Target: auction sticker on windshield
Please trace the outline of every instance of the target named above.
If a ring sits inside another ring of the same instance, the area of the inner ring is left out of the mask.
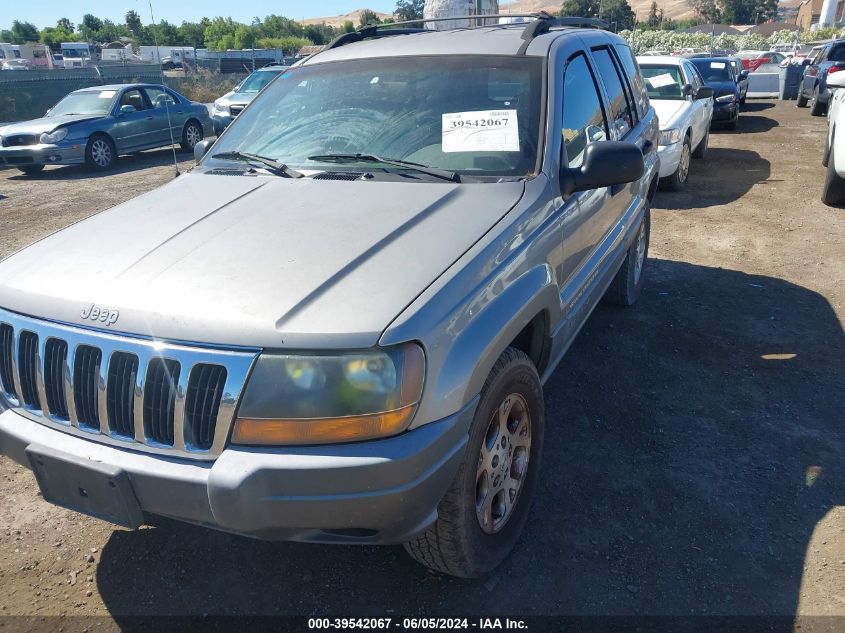
[[[492,110],[449,113],[443,113],[442,118],[442,149],[443,153],[490,151],[511,152],[520,150],[517,114],[516,110]]]
[[[711,62],[709,66],[713,69],[722,69],[726,67],[726,62]]]
[[[676,82],[672,75],[668,73],[662,74],[647,78],[648,81],[653,88],[658,88],[676,84]]]
[[[117,91],[113,90],[104,90],[99,93],[99,98],[108,99],[113,98]]]

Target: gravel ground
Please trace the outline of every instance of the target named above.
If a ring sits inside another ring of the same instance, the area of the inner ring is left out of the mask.
[[[0,614],[104,614],[120,625],[124,616],[152,614],[446,615],[469,612],[480,614],[686,614],[845,615],[845,334],[845,212],[819,203],[824,122],[789,103],[754,102],[743,112],[738,133],[713,133],[707,158],[693,163],[689,188],[682,194],[659,193],[653,212],[651,252],[644,295],[633,309],[598,308],[546,389],[547,435],[541,483],[528,525],[516,552],[489,578],[470,582],[435,575],[410,561],[401,549],[262,543],[176,523],[129,532],[43,503],[29,471],[0,457]],[[32,180],[11,171],[0,172],[0,257],[53,231],[168,181],[173,175],[170,151],[155,151],[122,160],[118,172],[95,177],[75,168],[52,168]]]

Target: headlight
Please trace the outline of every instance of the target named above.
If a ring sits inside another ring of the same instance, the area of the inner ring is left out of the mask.
[[[39,140],[41,144],[54,144],[59,142],[66,138],[68,134],[67,128],[61,128],[51,133],[42,133]]]
[[[413,343],[396,348],[355,352],[300,354],[263,354],[259,359],[246,388],[232,436],[233,444],[264,445],[320,444],[366,440],[398,434],[408,427],[421,397],[425,372],[425,358],[422,349]]]
[[[229,115],[229,107],[226,105],[218,101],[214,101],[214,112],[218,114],[222,114]]]
[[[660,131],[659,138],[659,144],[664,146],[676,143],[680,140],[681,136],[679,129],[668,129],[666,130]]]
[[[735,95],[729,95],[724,95],[716,98],[715,100],[717,103],[726,104],[733,103],[735,99]]]

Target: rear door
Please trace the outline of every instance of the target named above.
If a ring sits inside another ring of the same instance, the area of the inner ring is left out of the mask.
[[[699,88],[703,87],[703,82],[694,66],[689,62],[682,62],[682,69],[687,82],[692,88],[692,94],[687,98],[691,100],[692,116],[692,125],[693,129],[692,140],[692,147],[694,150],[708,132],[713,110],[713,99],[696,99],[695,96]]]
[[[180,142],[183,128],[186,120],[185,107],[181,104],[177,103],[177,99],[169,92],[158,86],[150,86],[143,89],[151,106],[151,111],[153,118],[155,130],[154,142],[158,145],[167,145]]]

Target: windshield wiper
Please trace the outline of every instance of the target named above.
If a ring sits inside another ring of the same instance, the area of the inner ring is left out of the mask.
[[[434,168],[414,162],[368,154],[348,154],[339,153],[335,154],[329,154],[309,156],[309,160],[320,162],[334,162],[338,163],[355,162],[380,163],[405,168],[446,180],[457,183],[461,182],[461,178],[459,174],[451,171]]]
[[[301,178],[305,175],[290,168],[286,165],[271,158],[247,152],[231,151],[214,154],[210,157],[213,159],[230,160],[239,161],[260,165],[275,175],[292,178]]]

